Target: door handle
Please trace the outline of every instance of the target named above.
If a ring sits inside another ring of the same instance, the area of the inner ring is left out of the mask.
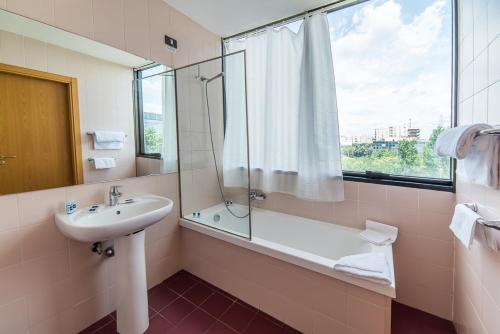
[[[11,156],[6,156],[0,155],[0,160],[11,159],[17,158],[16,157],[15,155]]]

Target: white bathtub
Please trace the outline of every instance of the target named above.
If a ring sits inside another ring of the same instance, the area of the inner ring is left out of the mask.
[[[392,246],[378,246],[368,243],[357,236],[360,230],[277,212],[256,208],[252,209],[251,224],[252,239],[248,240],[249,230],[248,220],[234,218],[228,213],[223,204],[220,204],[200,211],[200,218],[190,215],[186,218],[181,219],[181,226],[272,257],[318,272],[390,297],[395,299],[395,284]],[[382,252],[387,256],[392,276],[392,285],[383,285],[345,275],[332,269],[337,260],[344,256],[367,252]],[[234,212],[240,215],[245,212],[246,208],[237,205],[230,206]],[[220,216],[220,221],[213,220],[216,214]]]

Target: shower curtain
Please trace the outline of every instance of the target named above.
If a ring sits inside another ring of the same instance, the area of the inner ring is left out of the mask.
[[[162,75],[162,103],[163,125],[163,137],[161,154],[162,160],[160,171],[162,174],[176,172],[177,170],[177,135],[175,92],[175,81],[174,72],[172,71]]]
[[[328,23],[326,14],[317,14],[306,18],[297,34],[286,27],[277,30],[273,28],[241,40],[232,40],[225,44],[227,54],[246,49],[246,61],[249,149],[251,176],[251,187],[267,192],[281,192],[307,199],[323,201],[340,201],[344,198],[334,72]],[[229,62],[225,65],[226,79],[226,133],[224,145],[224,186],[229,187],[242,187],[247,164],[246,138],[241,135],[243,122],[240,102],[236,97],[242,94],[236,90],[243,88],[235,83],[245,79],[237,61]]]

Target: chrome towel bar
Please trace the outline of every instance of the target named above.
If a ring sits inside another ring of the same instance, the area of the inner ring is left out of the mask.
[[[92,135],[92,136],[96,133],[91,131],[90,131],[86,133],[88,134],[86,135]],[[125,133],[125,137],[128,137],[127,133],[126,135]]]
[[[498,230],[500,230],[500,220],[491,221],[483,219],[484,218],[478,218],[476,222],[481,225]],[[473,203],[469,204],[465,204],[468,208],[477,213],[478,213],[479,209],[477,204],[476,203]]]
[[[487,129],[479,131],[478,135],[489,135],[500,136],[500,128],[496,127],[498,128]]]

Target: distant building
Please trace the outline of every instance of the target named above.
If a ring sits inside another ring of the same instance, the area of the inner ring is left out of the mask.
[[[373,139],[372,137],[366,136],[341,136],[341,145],[349,145],[365,143],[372,143]]]
[[[384,150],[397,150],[398,148],[398,142],[396,141],[376,141],[376,140],[372,142],[373,148],[375,151]]]
[[[409,128],[407,131],[407,137],[410,138],[419,139],[420,137],[420,129],[418,128]]]
[[[397,141],[407,139],[418,139],[420,136],[420,128],[412,128],[404,124],[401,126],[390,126],[382,128],[378,128],[374,129],[374,141]]]

